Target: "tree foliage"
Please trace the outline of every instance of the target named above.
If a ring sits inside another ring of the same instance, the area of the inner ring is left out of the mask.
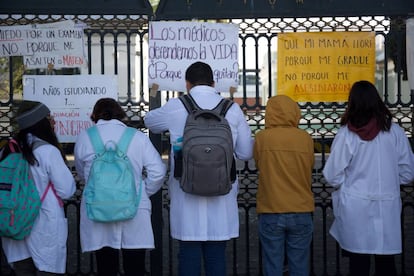
[[[16,95],[21,95],[23,88],[22,77],[24,72],[23,59],[22,57],[0,57],[0,100],[9,100],[11,94]]]

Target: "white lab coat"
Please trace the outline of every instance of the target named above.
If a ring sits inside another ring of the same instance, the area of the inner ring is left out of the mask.
[[[161,158],[158,152],[154,147],[148,137],[144,133],[137,131],[130,144],[127,153],[133,167],[138,190],[142,177],[142,173],[144,166],[148,176],[142,180],[142,186],[141,199],[137,213],[135,217],[129,220],[110,223],[103,223],[95,222],[89,219],[86,213],[85,202],[81,200],[81,209],[80,230],[81,246],[83,252],[94,251],[106,246],[118,249],[123,248],[130,249],[145,248],[150,249],[154,248],[154,242],[153,231],[151,221],[151,202],[149,197],[157,192],[161,187],[165,179],[166,167]],[[95,153],[87,133],[88,132],[84,131],[77,136],[74,152],[75,154],[75,164],[79,177],[86,183]],[[126,126],[126,125],[118,120],[113,119],[108,121],[100,120],[96,124],[104,144],[109,140],[118,142]]]
[[[3,237],[2,240],[3,249],[9,263],[26,259],[31,257],[38,270],[54,273],[65,273],[66,267],[66,246],[68,233],[68,229],[63,207],[60,206],[57,198],[50,188],[42,203],[41,209],[29,236],[23,240],[18,241]],[[40,197],[42,196],[50,180],[54,185],[57,195],[62,199],[67,199],[71,197],[76,190],[76,186],[75,181],[71,172],[65,163],[58,149],[50,144],[37,147],[34,151],[34,155],[39,162],[39,166],[31,166],[31,171]],[[38,140],[36,137],[29,135],[29,144],[33,139]]]
[[[401,209],[400,184],[407,184],[414,180],[414,156],[406,136],[402,128],[393,123],[389,132],[382,131],[371,141],[361,140],[358,135],[351,131],[346,127],[342,127],[338,132],[333,142],[330,155],[327,160],[323,172],[327,182],[338,190],[332,192],[333,208],[335,218],[330,233],[338,242],[343,249],[356,253],[375,254],[397,254],[402,252],[401,227],[400,219]]]
[[[176,239],[186,241],[228,240],[239,236],[239,223],[237,199],[238,189],[238,179],[234,183],[232,189],[228,194],[221,196],[207,197],[197,196],[183,192],[178,181],[174,178],[173,173],[170,173],[168,184],[171,202],[170,207],[170,216],[171,236]],[[159,133],[169,130],[171,143],[183,135],[184,127],[187,116],[187,111],[179,99],[175,98],[171,98],[165,105],[160,108],[150,111],[144,118],[145,125],[154,133]],[[251,131],[242,111],[236,103],[227,111],[226,118],[230,125],[232,132],[234,144],[234,149],[236,157],[242,160],[248,160],[252,158],[252,151],[253,141],[251,137]],[[201,108],[212,109],[216,106],[222,98],[215,89],[209,86],[196,86],[189,91],[197,103]],[[170,160],[170,171],[174,171],[173,153],[171,153]]]

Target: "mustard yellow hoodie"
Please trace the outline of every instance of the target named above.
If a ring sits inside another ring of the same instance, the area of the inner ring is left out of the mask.
[[[265,118],[265,129],[257,133],[254,146],[254,157],[259,173],[259,180],[257,196],[257,213],[279,213],[302,212],[312,212],[314,209],[314,203],[313,194],[311,190],[312,178],[312,170],[314,162],[314,144],[310,135],[305,131],[297,127],[301,116],[299,105],[286,95],[278,95],[269,99],[266,109]]]

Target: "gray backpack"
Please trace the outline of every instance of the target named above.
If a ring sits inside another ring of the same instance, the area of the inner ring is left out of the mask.
[[[185,125],[182,146],[182,172],[180,180],[181,187],[185,192],[197,195],[206,196],[215,196],[227,194],[230,190],[235,179],[235,174],[233,146],[233,142],[231,129],[225,117],[226,113],[233,103],[231,100],[223,99],[213,110],[201,109],[190,95],[184,95],[179,98],[189,113]]]

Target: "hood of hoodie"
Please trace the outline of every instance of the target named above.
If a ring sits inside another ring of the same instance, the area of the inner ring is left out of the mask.
[[[299,123],[301,116],[301,112],[298,104],[289,97],[285,95],[279,95],[272,97],[268,100],[266,108],[265,121],[265,128],[284,127],[297,127]]]

